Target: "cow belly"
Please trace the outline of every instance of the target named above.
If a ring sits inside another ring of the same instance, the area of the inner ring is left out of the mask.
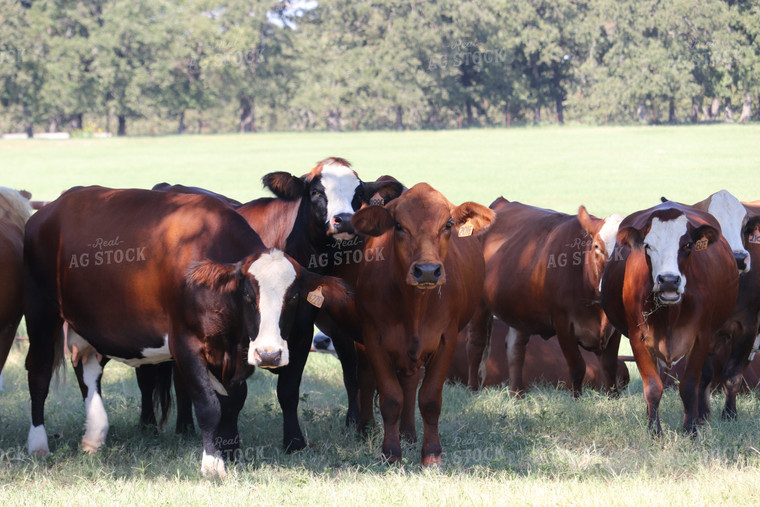
[[[82,357],[87,356],[94,352],[104,355],[109,358],[126,364],[132,367],[136,367],[148,364],[156,364],[172,360],[168,343],[168,335],[163,335],[163,344],[157,347],[148,347],[136,348],[134,354],[125,354],[121,351],[118,355],[108,352],[115,352],[110,350],[107,344],[102,343],[86,339],[71,329],[68,330],[67,339],[70,350],[76,347]],[[97,346],[92,344],[95,342]]]
[[[159,347],[149,347],[143,348],[140,352],[141,357],[131,358],[123,358],[112,356],[108,356],[109,358],[126,364],[133,367],[136,367],[148,364],[156,364],[173,360],[169,350],[168,339],[168,335],[164,335],[164,344]]]

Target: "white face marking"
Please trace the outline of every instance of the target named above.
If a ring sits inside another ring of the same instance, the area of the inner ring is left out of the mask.
[[[97,360],[92,358],[82,365],[83,375],[83,381],[87,388],[87,396],[85,400],[86,417],[85,430],[85,434],[82,440],[82,450],[92,453],[96,452],[100,446],[104,444],[109,427],[108,418],[100,395],[97,390],[97,383],[102,374],[103,369]]]
[[[28,436],[28,450],[31,455],[40,455],[45,456],[49,455],[48,439],[47,437],[44,425],[36,426],[31,425]]]
[[[264,352],[268,354],[280,352],[281,356],[277,366],[286,366],[289,361],[289,353],[287,343],[282,337],[279,322],[286,292],[297,276],[293,266],[280,250],[273,250],[269,253],[265,253],[250,266],[248,273],[257,280],[259,288],[259,301],[260,323],[259,332],[255,340],[250,341],[248,360],[249,364],[256,366],[261,366],[261,362],[256,352]]]
[[[215,475],[221,478],[226,478],[226,472],[223,458],[207,455],[204,449],[202,459],[201,474],[204,476],[213,476]]]
[[[686,281],[678,266],[678,254],[680,246],[680,238],[687,233],[687,219],[685,215],[681,215],[674,220],[662,221],[656,217],[652,220],[651,229],[644,239],[644,243],[648,246],[647,253],[650,259],[652,267],[651,273],[654,286],[654,292],[659,292],[658,276],[679,276],[680,280],[677,289],[677,294],[682,294],[685,288]]]
[[[746,267],[742,272],[746,272],[750,270],[750,257],[743,245],[742,236],[742,229],[747,212],[745,208],[737,198],[725,190],[721,190],[711,196],[710,203],[707,211],[716,218],[721,227],[722,234],[728,242],[734,253],[742,254],[746,254],[747,258],[745,262]]]
[[[341,164],[328,164],[322,167],[321,182],[324,188],[327,201],[327,215],[326,220],[328,224],[333,217],[343,213],[353,214],[352,201],[360,181],[351,168]]]
[[[168,335],[164,335],[164,343],[161,347],[145,348],[141,351],[142,358],[133,358],[127,359],[110,356],[108,357],[128,365],[132,367],[136,367],[147,364],[157,364],[169,361],[172,359],[169,349],[168,339]]]

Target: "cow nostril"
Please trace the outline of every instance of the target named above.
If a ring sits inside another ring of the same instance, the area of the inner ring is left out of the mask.
[[[332,216],[332,220],[334,224],[338,224],[342,223],[343,220],[338,216],[334,216],[333,218]]]
[[[413,268],[413,275],[415,279],[418,279],[422,277],[422,271],[419,266],[415,265]]]
[[[442,271],[440,266],[436,268],[434,272],[434,276],[437,278],[440,278]]]

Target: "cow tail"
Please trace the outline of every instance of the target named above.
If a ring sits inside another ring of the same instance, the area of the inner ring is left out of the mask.
[[[63,325],[61,325],[55,333],[53,343],[53,361],[52,365],[53,383],[53,387],[55,391],[58,391],[60,387],[64,384],[66,379],[65,356],[65,342]]]
[[[153,403],[154,413],[158,413],[160,409],[161,416],[158,422],[158,427],[162,428],[168,418],[171,409],[172,399],[171,391],[172,385],[172,381],[174,362],[166,362],[157,365],[156,383],[153,393]]]
[[[480,362],[478,371],[479,377],[479,390],[483,390],[487,375],[487,361],[490,355],[491,342],[491,338],[493,326],[493,318],[492,316],[485,322],[486,335],[485,344]]]

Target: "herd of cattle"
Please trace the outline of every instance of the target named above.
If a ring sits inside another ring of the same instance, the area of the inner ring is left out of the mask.
[[[519,396],[539,374],[551,382],[564,382],[579,397],[585,380],[615,395],[628,381],[628,371],[617,354],[622,333],[627,336],[642,378],[651,431],[661,433],[658,411],[664,382],[677,376],[684,409],[683,431],[691,434],[710,414],[710,392],[716,384],[726,389],[725,417],[736,417],[736,395],[756,350],[760,309],[760,269],[754,265],[760,255],[760,203],[743,203],[724,190],[692,206],[666,201],[628,216],[592,217],[582,205],[575,216],[498,199],[488,208],[472,201],[456,206],[425,182],[408,189],[389,175],[367,183],[342,158],[327,158],[302,178],[281,171],[264,176],[263,183],[276,196],[241,203],[207,190],[163,183],[151,190],[74,187],[33,214],[28,194],[0,188],[0,370],[23,314],[30,343],[26,363],[31,404],[30,454],[49,454],[43,410],[53,371],[63,365],[67,348],[87,409],[82,449],[94,453],[105,443],[109,424],[101,396],[102,369],[111,358],[135,367],[142,396],[141,424],[156,424],[156,409],[165,421],[173,378],[177,404],[177,431],[192,431],[194,412],[203,440],[202,474],[225,475],[225,465],[239,450],[238,417],[246,398],[246,380],[257,366],[278,374],[277,395],[283,414],[283,447],[290,452],[307,446],[298,419],[299,388],[315,325],[333,340],[348,398],[346,423],[364,429],[372,422],[376,391],[384,427],[382,455],[390,462],[401,460],[401,438],[416,442],[415,407],[417,400],[424,425],[421,452],[423,466],[440,462],[442,453],[438,430],[444,381],[458,378],[474,390],[509,379],[510,390]]]

